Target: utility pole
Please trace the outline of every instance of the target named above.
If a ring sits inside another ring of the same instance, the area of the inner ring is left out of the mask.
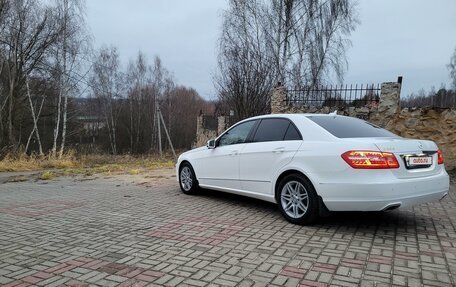
[[[164,121],[163,116],[160,110],[159,109],[159,114],[164,127],[164,128],[168,141],[169,144],[173,153],[174,158],[176,158],[176,155],[172,142]]]
[[[176,155],[171,139],[167,128],[162,114],[158,103],[158,101],[156,98],[155,103],[155,114],[157,114],[153,117],[156,118],[157,126],[158,139],[159,153],[161,158],[163,155],[162,145],[161,138],[161,128],[160,123],[162,123],[169,145],[170,146],[173,153],[174,158],[176,158]]]
[[[160,157],[162,157],[162,147],[161,136],[160,119],[160,110],[158,105],[158,101],[156,101],[156,115],[157,119],[158,137],[158,141]]]

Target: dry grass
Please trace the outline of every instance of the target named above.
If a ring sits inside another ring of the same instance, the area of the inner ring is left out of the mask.
[[[76,158],[73,153],[65,154],[61,159],[54,158],[51,156],[45,156],[17,154],[9,154],[4,157],[0,162],[0,172],[6,172],[33,171],[47,169],[60,169],[71,168],[77,166],[78,162]]]
[[[39,156],[35,155],[27,156],[22,154],[18,155],[6,155],[0,162],[0,172],[11,172],[34,171],[56,170],[65,175],[83,175],[90,176],[99,173],[109,174],[116,173],[128,173],[134,175],[138,174],[144,171],[161,168],[174,167],[174,160],[168,157],[163,159],[153,156],[144,156],[138,157],[126,155],[112,156],[114,155],[77,155],[74,153],[69,153],[64,155],[61,159],[57,159],[50,156]],[[52,176],[55,177],[55,171]],[[47,172],[43,172],[43,175]]]

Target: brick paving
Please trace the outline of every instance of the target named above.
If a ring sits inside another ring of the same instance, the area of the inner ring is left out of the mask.
[[[274,205],[256,200],[206,190],[198,196],[186,196],[181,193],[170,169],[167,176],[99,176],[95,178],[62,177],[50,182],[32,181],[0,184],[0,286],[336,286],[456,286],[456,192],[454,185],[449,195],[441,202],[425,204],[408,210],[400,210],[383,213],[337,213],[320,221],[317,225],[304,227],[290,224],[283,219]]]

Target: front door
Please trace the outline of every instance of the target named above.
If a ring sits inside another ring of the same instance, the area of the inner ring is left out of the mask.
[[[256,121],[252,120],[238,124],[226,132],[217,140],[216,147],[213,149],[209,149],[203,153],[205,155],[194,161],[198,172],[197,176],[201,186],[206,187],[212,187],[226,189],[240,190],[239,175],[239,154],[244,149],[247,144],[245,142],[250,132]]]

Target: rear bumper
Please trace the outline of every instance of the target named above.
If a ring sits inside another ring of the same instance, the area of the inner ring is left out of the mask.
[[[420,178],[398,179],[393,176],[384,178],[380,183],[376,177],[377,182],[369,182],[369,178],[355,184],[346,182],[330,183],[322,183],[318,185],[317,191],[322,198],[327,208],[331,211],[380,211],[392,206],[400,205],[400,208],[405,208],[420,204],[439,200],[447,194],[449,189],[449,176],[444,170],[440,173],[432,176]]]

